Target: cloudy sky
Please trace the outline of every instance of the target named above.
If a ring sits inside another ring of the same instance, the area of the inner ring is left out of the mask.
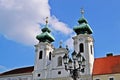
[[[34,65],[34,55],[35,57],[34,49],[34,45],[38,43],[35,36],[41,33],[41,28],[43,28],[45,24],[45,18],[49,16],[49,27],[52,31],[52,34],[55,38],[54,46],[57,47],[59,46],[59,42],[62,41],[64,47],[67,43],[69,47],[72,51],[72,38],[75,34],[73,30],[74,25],[78,25],[77,20],[81,17],[80,10],[82,8],[84,8],[85,12],[84,17],[88,20],[89,24],[93,30],[93,36],[95,40],[95,57],[104,57],[107,53],[112,52],[116,55],[120,54],[120,25],[120,19],[119,0],[111,0],[109,1],[101,0],[53,0],[0,0],[0,72],[11,69],[24,66]]]

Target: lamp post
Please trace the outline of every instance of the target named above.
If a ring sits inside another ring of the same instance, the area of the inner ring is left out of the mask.
[[[63,61],[65,66],[65,70],[70,72],[70,74],[73,79],[73,80],[77,80],[78,79],[80,75],[79,74],[81,71],[83,73],[84,72],[85,64],[85,58],[81,55],[80,51],[79,53],[76,53],[75,50],[72,54],[72,59],[67,55],[69,54],[65,54],[63,57]]]

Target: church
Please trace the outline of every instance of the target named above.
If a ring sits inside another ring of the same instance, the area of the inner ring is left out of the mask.
[[[61,44],[59,48],[55,48],[53,44],[51,43],[55,41],[55,39],[52,35],[48,25],[48,20],[46,20],[46,24],[42,30],[41,28],[42,33],[36,36],[36,38],[39,42],[39,43],[35,45],[35,59],[34,66],[31,66],[19,68],[8,71],[1,73],[0,74],[0,80],[116,80],[120,80],[120,55],[114,55],[111,53],[107,54],[106,57],[94,58],[94,39],[92,35],[93,32],[86,18],[82,15],[82,16],[78,21],[79,25],[75,26],[73,29],[76,34],[76,35],[72,37],[73,40],[74,50],[72,54],[75,55],[81,56],[83,57],[82,59],[84,62],[84,67],[81,61],[79,66],[79,63],[74,65],[75,69],[76,70],[78,71],[77,74],[77,79],[75,78],[74,70],[72,71],[70,70],[74,69],[72,67],[68,67],[67,65],[68,64],[63,61],[63,58],[67,58],[64,56],[67,55],[68,57],[69,51],[67,45],[64,49]],[[68,61],[70,62],[74,61],[74,64],[75,63],[78,61],[75,61],[74,60],[74,57]],[[82,11],[81,13],[83,13]],[[84,61],[83,59],[84,57]],[[77,67],[79,68],[76,68]],[[77,70],[78,69],[80,70]]]

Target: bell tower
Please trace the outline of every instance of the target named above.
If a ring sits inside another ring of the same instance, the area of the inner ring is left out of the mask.
[[[84,15],[84,11],[82,8],[81,12],[82,16],[78,21],[79,25],[78,23],[78,26],[76,26],[72,29],[75,31],[76,35],[76,36],[73,37],[74,43],[74,48],[77,53],[79,53],[84,56],[85,60],[86,60],[85,63],[85,69],[83,73],[81,73],[81,79],[90,80],[92,80],[92,72],[94,60],[94,40],[92,36],[93,31],[92,30],[89,25],[86,19],[85,20],[83,13]]]
[[[48,22],[47,18],[48,20],[48,16],[46,19],[46,24],[44,28],[42,29],[42,33],[36,36],[36,39],[40,40],[38,41],[40,42],[36,45],[35,46],[35,53],[36,51],[35,56],[35,64],[33,74],[33,80],[45,79],[47,74],[48,74],[47,68],[47,64],[48,66],[51,62],[52,55],[53,53],[53,49],[54,51],[52,44],[51,44],[55,39],[54,38],[50,33],[51,31],[48,27]]]

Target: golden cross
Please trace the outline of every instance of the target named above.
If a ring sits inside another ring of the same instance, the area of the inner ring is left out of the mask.
[[[46,24],[48,24],[48,17],[46,17]]]

